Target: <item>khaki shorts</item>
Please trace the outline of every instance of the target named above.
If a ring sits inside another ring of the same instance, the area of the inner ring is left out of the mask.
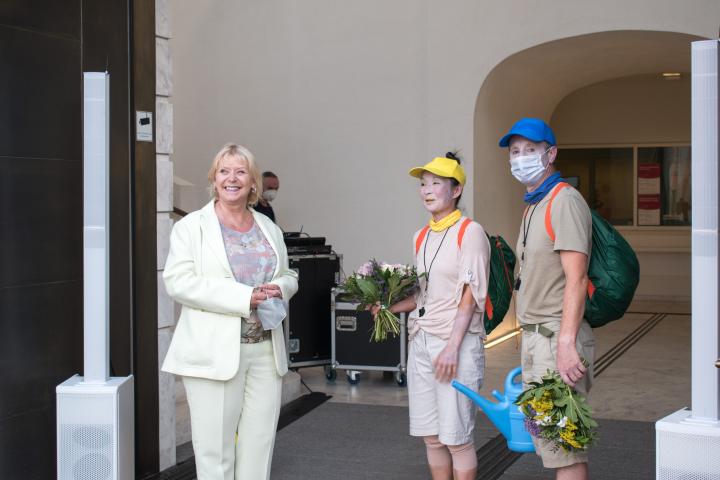
[[[446,445],[462,445],[472,441],[477,407],[468,397],[454,389],[449,382],[441,383],[436,380],[432,362],[443,349],[447,342],[420,329],[411,340],[409,349],[408,372],[408,388],[410,427],[410,436],[427,436],[438,435],[440,442]],[[484,348],[482,337],[476,334],[466,334],[461,345],[458,357],[458,365],[457,380],[472,389],[478,391],[482,384],[484,371]]]
[[[531,381],[540,381],[542,376],[546,374],[548,369],[552,371],[557,369],[556,363],[557,339],[560,328],[560,321],[555,320],[541,324],[555,333],[549,338],[540,333],[523,331],[521,360],[522,364],[522,377],[525,389]],[[542,458],[543,464],[546,468],[558,468],[587,462],[587,453],[568,453],[561,449],[553,452],[553,443],[548,440],[533,437],[536,453]],[[584,395],[588,393],[592,384],[595,340],[590,325],[583,319],[577,336],[576,347],[580,355],[590,363],[585,376],[576,384],[575,389]]]

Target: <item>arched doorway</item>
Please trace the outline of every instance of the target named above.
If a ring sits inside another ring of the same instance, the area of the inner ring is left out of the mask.
[[[538,45],[513,54],[498,64],[485,79],[476,100],[474,120],[474,211],[490,231],[501,232],[513,246],[517,235],[518,221],[523,208],[522,196],[523,188],[510,176],[505,152],[497,146],[497,141],[517,118],[528,116],[543,118],[556,128],[559,143],[562,148],[563,140],[555,124],[564,125],[568,120],[558,108],[566,98],[588,86],[620,78],[647,75],[658,75],[662,72],[690,72],[690,43],[701,38],[696,36],[678,33],[653,31],[608,31],[566,38]],[[689,231],[674,232],[674,249],[687,242],[686,262],[689,276]],[[644,233],[634,240],[653,244],[657,235]],[[592,118],[593,110],[582,112],[587,118]],[[602,142],[613,142],[605,137]],[[688,112],[690,99],[688,94],[687,98]]]

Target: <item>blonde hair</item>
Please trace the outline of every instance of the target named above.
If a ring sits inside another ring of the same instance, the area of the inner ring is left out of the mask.
[[[248,164],[249,170],[255,187],[248,196],[247,202],[249,206],[255,206],[258,202],[262,194],[262,176],[258,167],[255,161],[254,155],[244,146],[234,143],[227,143],[222,148],[215,156],[208,172],[209,190],[211,198],[217,198],[217,193],[214,184],[216,173],[219,167],[221,160],[227,157],[239,157],[245,159]]]

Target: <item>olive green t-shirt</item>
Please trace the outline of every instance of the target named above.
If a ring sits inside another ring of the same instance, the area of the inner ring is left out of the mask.
[[[525,222],[521,224],[516,251],[521,267],[519,272],[520,286],[516,300],[516,313],[521,324],[541,323],[553,320],[561,320],[565,282],[565,277],[560,258],[560,251],[575,251],[590,255],[592,238],[592,221],[589,207],[580,193],[573,188],[566,187],[559,192],[553,201],[551,211],[551,221],[555,236],[555,242],[551,240],[545,225],[546,209],[551,197],[550,193],[537,204],[529,206],[524,215]],[[522,243],[526,236],[525,248]]]

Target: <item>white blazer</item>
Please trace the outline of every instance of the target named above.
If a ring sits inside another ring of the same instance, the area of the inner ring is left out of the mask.
[[[236,281],[231,270],[224,245],[219,221],[212,201],[200,210],[192,212],[176,223],[171,233],[170,248],[163,275],[167,292],[174,300],[182,305],[182,311],[162,367],[163,371],[180,375],[226,381],[235,376],[239,367],[241,330],[241,319],[250,317],[250,300],[253,287]],[[281,230],[267,217],[251,209],[256,223],[272,247],[277,257],[277,266],[271,281],[280,287],[284,301],[288,302],[298,289],[297,273],[289,269],[287,253]],[[282,377],[288,369],[283,328],[282,323],[271,332],[277,373]]]

